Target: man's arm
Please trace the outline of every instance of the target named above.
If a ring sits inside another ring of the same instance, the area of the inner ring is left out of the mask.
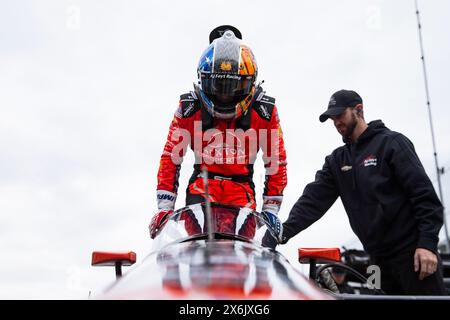
[[[302,195],[298,200],[290,211],[288,219],[283,224],[283,243],[293,237],[300,232],[308,227],[323,216],[333,204],[339,195],[333,175],[329,163],[331,156],[327,156],[322,169],[317,171],[314,182],[310,183],[306,186]]]
[[[443,223],[443,208],[431,182],[424,169],[418,157],[410,140],[401,134],[397,134],[392,142],[392,152],[391,164],[397,181],[401,183],[411,202],[414,216],[417,220],[419,225],[419,238],[417,247],[427,249],[437,254],[437,246],[439,239],[439,232]]]
[[[277,214],[281,206],[283,198],[283,191],[287,184],[287,168],[286,153],[282,131],[276,106],[274,106],[271,119],[268,127],[269,131],[267,134],[267,143],[263,148],[263,159],[265,164],[266,176],[265,185],[263,195],[263,204],[262,211],[268,211],[272,213]]]
[[[160,164],[157,177],[157,194],[158,210],[173,210],[174,208],[177,195],[179,173],[182,161],[190,141],[188,131],[183,128],[183,120],[181,113],[181,103],[179,108],[175,114],[170,125],[169,131],[162,155],[160,160]]]

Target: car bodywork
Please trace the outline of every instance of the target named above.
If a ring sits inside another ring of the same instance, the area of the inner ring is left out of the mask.
[[[97,259],[93,265],[109,264],[116,266],[117,280],[100,294],[93,297],[100,299],[276,299],[331,299],[332,297],[321,290],[314,283],[293,267],[285,257],[277,251],[260,246],[262,237],[267,230],[271,231],[270,226],[262,219],[260,214],[252,209],[212,203],[209,216],[205,204],[196,204],[179,209],[172,214],[154,241],[155,250],[121,276],[120,266],[125,262],[131,264],[128,256],[111,254],[109,259],[104,254],[102,259]],[[101,257],[97,251],[92,258]]]

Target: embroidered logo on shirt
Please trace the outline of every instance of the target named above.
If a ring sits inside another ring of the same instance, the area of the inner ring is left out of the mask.
[[[376,156],[375,156],[371,154],[372,155],[370,155],[364,159],[363,163],[365,167],[372,166],[377,166],[377,160]]]
[[[260,105],[260,110],[261,110],[264,117],[268,119],[270,118],[270,116],[265,106],[264,105]]]
[[[194,103],[192,102],[190,102],[185,110],[183,114],[185,117],[189,115],[189,114],[192,110],[194,107]]]
[[[346,166],[341,167],[341,171],[344,172],[348,171],[352,169],[352,166],[344,165]]]

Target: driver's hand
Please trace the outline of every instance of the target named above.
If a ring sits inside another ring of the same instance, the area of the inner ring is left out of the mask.
[[[161,210],[153,216],[153,217],[149,226],[150,237],[153,239],[157,236],[160,231],[168,220],[168,218],[172,212],[174,211],[170,209],[168,210]]]
[[[261,243],[263,247],[272,248],[270,249],[275,249],[278,244],[278,242],[272,235],[269,231],[270,230],[267,230],[264,235]]]
[[[280,220],[277,215],[272,213],[268,211],[262,211],[260,216],[267,226],[267,230],[262,240],[262,246],[267,247],[273,249],[280,243],[285,243],[283,235],[283,226]]]
[[[268,226],[268,228],[272,231],[273,235],[279,244],[280,241],[281,242],[283,230],[283,226],[280,220],[277,215],[272,213],[268,211],[262,211],[261,214],[262,219],[265,221]]]

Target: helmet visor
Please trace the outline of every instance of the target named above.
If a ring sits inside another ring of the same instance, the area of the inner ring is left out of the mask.
[[[244,96],[249,94],[252,88],[254,80],[254,76],[243,76],[239,75],[214,73],[215,74],[208,74],[202,73],[201,78],[202,90],[207,94],[211,96],[228,98],[232,99],[239,96]]]

